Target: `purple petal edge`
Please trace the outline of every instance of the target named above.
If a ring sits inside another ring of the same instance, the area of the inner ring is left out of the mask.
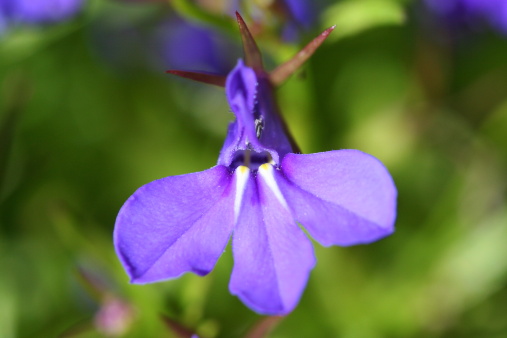
[[[335,245],[345,246],[370,243],[393,233],[396,214],[396,205],[397,191],[389,172],[379,160],[372,156],[357,150],[339,150],[328,152],[304,155],[298,154],[289,154],[282,160],[281,171],[277,173],[277,181],[297,221],[301,223],[316,240],[324,246]]]
[[[234,266],[231,276],[229,287],[231,293],[238,296],[248,307],[261,314],[270,315],[282,315],[291,312],[297,304],[306,285],[309,274],[315,264],[315,260],[311,243],[304,233],[297,225],[288,209],[281,203],[259,174],[256,178],[250,178],[245,190],[244,201],[233,236],[233,244]]]
[[[114,243],[117,254],[131,279],[132,283],[149,283],[177,277],[186,272],[192,272],[202,276],[210,272],[227,244],[233,225],[233,195],[231,188],[232,177],[226,167],[217,166],[205,171],[160,179],[145,185],[137,190],[125,203],[118,214],[114,231]]]

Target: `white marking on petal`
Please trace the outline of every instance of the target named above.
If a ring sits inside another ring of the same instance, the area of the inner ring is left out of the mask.
[[[245,188],[247,181],[250,176],[250,171],[248,167],[244,166],[238,166],[235,171],[236,179],[236,192],[234,206],[234,224],[236,224],[240,211]]]
[[[278,186],[278,185],[275,180],[274,175],[274,168],[271,164],[265,163],[260,166],[258,170],[259,175],[263,178],[268,187],[271,189],[275,196],[282,205],[283,206],[288,210],[289,210],[287,203]]]

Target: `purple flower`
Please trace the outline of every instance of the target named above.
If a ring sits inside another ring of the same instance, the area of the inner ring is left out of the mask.
[[[218,31],[206,28],[189,21],[171,12],[165,13],[167,5],[162,7],[157,4],[140,4],[127,6],[123,4],[113,8],[115,15],[114,20],[110,16],[104,16],[96,21],[99,23],[92,26],[93,42],[97,47],[97,51],[104,60],[109,63],[111,67],[118,69],[122,72],[126,69],[142,68],[148,65],[159,72],[161,67],[176,69],[197,69],[218,74],[227,74],[234,65],[240,52],[239,46],[225,35]],[[236,57],[233,57],[235,51],[237,51]],[[147,16],[143,13],[153,14]]]
[[[226,96],[236,120],[231,123],[216,166],[201,172],[159,179],[138,189],[123,205],[116,220],[114,239],[116,251],[133,283],[149,283],[177,277],[186,272],[204,275],[210,272],[232,236],[234,264],[229,286],[230,291],[252,309],[263,314],[277,315],[289,313],[297,304],[306,284],[310,271],[316,263],[311,242],[297,224],[301,223],[315,240],[325,246],[338,245],[346,246],[373,242],[393,232],[396,213],[396,188],[386,168],[375,157],[356,150],[340,150],[306,155],[298,154],[279,114],[272,90],[272,80],[262,67],[259,55],[250,52],[257,47],[247,41],[245,48],[247,66],[240,60],[226,78],[225,87]]]
[[[317,21],[317,3],[304,0],[278,0],[278,2],[284,10],[286,14],[286,23],[283,29],[283,33],[282,34],[285,40],[292,41],[297,40],[301,31],[309,30],[312,25]]]
[[[446,1],[436,0],[425,0],[428,7],[437,14],[442,17],[450,23],[457,24],[455,23],[468,25],[481,20],[486,20],[494,27],[506,33],[507,33],[507,1],[503,0],[450,0]]]
[[[317,12],[317,5],[315,1],[313,3],[305,0],[284,0],[280,2],[285,4],[293,20],[308,30],[316,20]]]
[[[213,30],[192,23],[182,19],[174,15],[172,17],[160,24],[156,31],[154,40],[160,55],[160,63],[175,69],[197,69],[222,74],[226,74],[235,63],[235,58],[231,57],[236,49],[239,53],[240,49],[223,35]]]
[[[16,23],[39,24],[57,22],[68,18],[76,14],[83,4],[83,0],[0,0],[3,4],[6,15],[10,20]]]
[[[0,36],[6,28],[7,26],[7,20],[5,11],[3,7],[3,5],[0,1]]]

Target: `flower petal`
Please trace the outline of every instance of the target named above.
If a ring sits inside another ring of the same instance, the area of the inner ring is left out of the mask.
[[[268,152],[275,163],[286,154],[293,151],[293,143],[279,114],[272,86],[269,81],[267,74],[258,74],[251,68],[244,65],[242,61],[238,60],[237,66],[231,71],[227,77],[225,89],[228,102],[237,119],[229,127],[228,132],[218,160],[218,164],[228,166],[233,165],[237,152],[250,151],[260,154]]]
[[[310,234],[323,245],[340,245],[344,246],[372,242],[390,234],[394,231],[394,223],[396,215],[396,200],[397,192],[391,176],[381,162],[372,156],[356,150],[340,150],[306,155],[296,154],[288,154],[282,161],[282,173],[277,173],[280,187],[297,221],[303,224]]]
[[[225,167],[217,166],[202,172],[165,178],[154,181],[140,188],[129,198],[120,211],[116,221],[114,236],[116,250],[133,283],[147,283],[176,277],[189,270],[202,276],[210,272],[227,244],[233,225],[233,216],[234,192],[231,175]]]
[[[231,293],[238,296],[247,306],[262,314],[278,315],[290,312],[297,304],[307,281],[309,273],[315,264],[315,260],[311,243],[294,221],[272,176],[272,166],[265,164],[259,170],[257,177],[251,176],[245,187],[242,206],[233,236],[234,266],[229,287]]]

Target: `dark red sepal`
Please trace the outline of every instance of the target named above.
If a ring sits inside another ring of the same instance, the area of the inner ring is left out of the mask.
[[[240,14],[236,11],[236,16],[240,32],[242,38],[245,61],[245,64],[249,67],[257,71],[264,71],[262,60],[262,56],[260,51],[251,33],[243,19]]]
[[[181,77],[185,78],[199,82],[210,84],[222,87],[225,87],[226,77],[227,76],[206,73],[202,72],[183,71],[177,70],[167,70],[166,73],[172,74]]]
[[[318,36],[309,43],[291,59],[282,64],[275,69],[270,73],[270,80],[273,85],[277,86],[281,84],[288,78],[306,62],[313,54],[335,28],[334,26],[328,28]]]

